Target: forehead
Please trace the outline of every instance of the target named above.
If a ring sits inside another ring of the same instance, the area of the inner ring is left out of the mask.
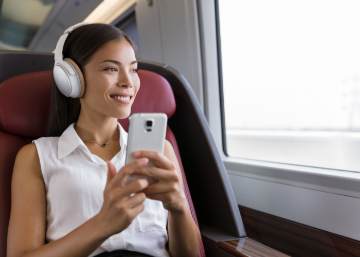
[[[122,41],[115,41],[109,42],[107,43],[98,50],[92,57],[90,61],[91,62],[101,63],[103,61],[109,59],[116,60],[122,63],[123,64],[131,63],[132,61],[136,60],[135,53],[133,48],[128,41],[124,40],[120,40]]]

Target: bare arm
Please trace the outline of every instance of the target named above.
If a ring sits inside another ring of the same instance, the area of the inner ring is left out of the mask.
[[[156,178],[160,181],[149,186],[143,191],[148,198],[156,200],[162,201],[165,209],[169,210],[168,224],[169,246],[169,250],[172,257],[183,256],[198,256],[199,247],[201,239],[200,232],[192,218],[190,210],[185,196],[184,189],[180,167],[173,149],[170,143],[166,141],[163,155],[152,151],[139,151],[139,155],[134,156],[138,158],[145,157],[155,162],[158,167],[143,167],[136,171],[137,174],[151,176]]]
[[[101,212],[65,236],[51,243],[45,244],[46,223],[46,192],[38,155],[35,144],[30,144],[25,146],[21,149],[16,157],[12,180],[12,199],[11,212],[8,235],[7,257],[61,257],[65,256],[70,257],[77,257],[88,256],[100,246],[108,237],[125,229],[132,221],[144,208],[142,203],[145,199],[145,195],[140,193],[130,199],[128,195],[135,193],[147,186],[147,181],[139,180],[133,182],[125,186],[119,186],[126,175],[131,173],[135,169],[147,164],[142,160],[124,166],[117,174],[114,165],[108,163],[109,170],[107,182],[104,193],[104,203]]]

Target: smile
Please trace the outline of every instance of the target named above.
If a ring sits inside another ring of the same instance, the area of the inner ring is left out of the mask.
[[[120,103],[127,103],[125,104],[131,103],[132,96],[130,95],[111,95],[110,97],[114,99],[116,101]]]
[[[131,97],[132,96],[114,96],[114,99],[116,99],[130,101]]]

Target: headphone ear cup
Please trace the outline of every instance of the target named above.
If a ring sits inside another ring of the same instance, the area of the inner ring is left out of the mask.
[[[78,97],[79,98],[83,96],[85,91],[85,82],[84,77],[80,69],[76,63],[72,60],[69,58],[65,58],[64,61],[66,61],[73,66],[74,70],[75,69],[79,79],[81,88],[80,93]]]

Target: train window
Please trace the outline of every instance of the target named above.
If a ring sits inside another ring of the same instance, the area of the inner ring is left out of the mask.
[[[223,94],[224,121],[227,155],[234,157],[352,171],[360,171],[360,158],[358,158],[360,147],[360,18],[358,11],[360,7],[360,1],[354,0],[341,1],[313,0],[294,1],[280,0],[256,0],[252,1],[240,0],[217,1],[218,35],[221,85]]]
[[[14,0],[3,0],[0,4],[1,11],[0,14],[0,49],[9,50],[26,50],[38,30],[44,22],[47,16],[53,7],[55,2],[55,0]]]
[[[134,41],[138,46],[137,27],[135,13],[136,0],[118,1],[107,0],[101,1],[87,1],[79,0],[71,1],[41,0],[0,0],[0,50],[19,50],[37,52],[53,52],[58,39],[65,29],[75,24],[83,21],[95,23],[110,23],[124,30]]]

